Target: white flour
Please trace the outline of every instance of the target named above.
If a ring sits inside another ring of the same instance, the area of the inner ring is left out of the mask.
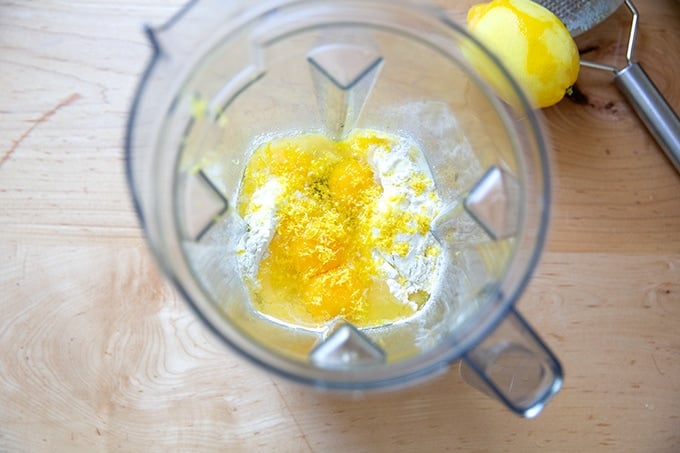
[[[274,176],[260,188],[253,193],[250,203],[250,209],[244,220],[248,227],[246,232],[240,240],[237,249],[238,262],[243,276],[254,280],[258,272],[259,264],[263,257],[274,234],[277,224],[277,200],[282,193],[284,188]]]
[[[417,308],[415,302],[408,296],[421,291],[429,295],[439,274],[441,259],[441,247],[429,230],[429,225],[439,212],[441,203],[437,195],[428,166],[421,152],[405,139],[401,139],[392,149],[376,148],[369,158],[372,167],[384,191],[378,202],[375,225],[383,224],[395,211],[405,213],[407,219],[411,217],[408,223],[415,231],[397,234],[396,241],[409,243],[408,252],[403,255],[394,253],[387,255],[374,249],[373,253],[386,277],[387,283],[393,295],[404,304]],[[427,221],[427,232],[417,231],[417,218]]]
[[[441,269],[441,247],[429,230],[429,224],[439,212],[441,203],[436,193],[429,169],[420,151],[407,140],[400,138],[392,148],[374,146],[369,153],[369,162],[383,189],[373,219],[375,237],[395,231],[394,242],[405,246],[398,253],[388,247],[375,247],[372,254],[392,294],[401,302],[416,310],[419,293],[425,293],[425,299],[431,292]],[[277,225],[277,199],[286,190],[276,178],[272,178],[252,194],[250,213],[243,218],[249,227],[237,246],[239,264],[243,276],[255,282],[260,262],[266,252]],[[394,223],[395,214],[402,220],[396,230],[387,226]],[[421,224],[426,221],[425,229]],[[420,220],[421,228],[417,228]]]

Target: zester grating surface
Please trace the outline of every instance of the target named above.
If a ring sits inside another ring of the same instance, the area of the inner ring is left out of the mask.
[[[588,30],[603,21],[619,8],[623,4],[623,0],[533,0],[537,3],[540,4],[554,13],[566,25],[572,36],[576,36]]]

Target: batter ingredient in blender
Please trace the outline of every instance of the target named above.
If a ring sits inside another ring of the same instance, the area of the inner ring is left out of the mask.
[[[250,289],[254,307],[262,314],[287,323],[311,327],[320,326],[339,316],[361,327],[379,325],[412,316],[427,301],[440,273],[441,247],[430,231],[430,223],[440,210],[440,201],[426,162],[420,150],[406,138],[371,130],[358,130],[342,141],[333,141],[321,134],[307,134],[276,139],[261,146],[254,152],[247,165],[239,194],[238,209],[248,228],[237,247],[240,269]]]

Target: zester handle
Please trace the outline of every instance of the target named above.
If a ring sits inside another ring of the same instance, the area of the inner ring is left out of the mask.
[[[615,83],[628,100],[651,134],[672,162],[678,172],[680,172],[680,119],[667,102],[647,74],[638,63],[632,62],[622,70],[616,72]]]

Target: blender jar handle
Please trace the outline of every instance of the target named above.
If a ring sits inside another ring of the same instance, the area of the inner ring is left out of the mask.
[[[460,373],[466,382],[484,393],[499,400],[514,412],[528,418],[538,415],[549,399],[558,392],[562,384],[562,369],[558,360],[515,309],[511,308],[508,314],[490,335],[484,338],[480,343],[464,354],[460,369]]]

